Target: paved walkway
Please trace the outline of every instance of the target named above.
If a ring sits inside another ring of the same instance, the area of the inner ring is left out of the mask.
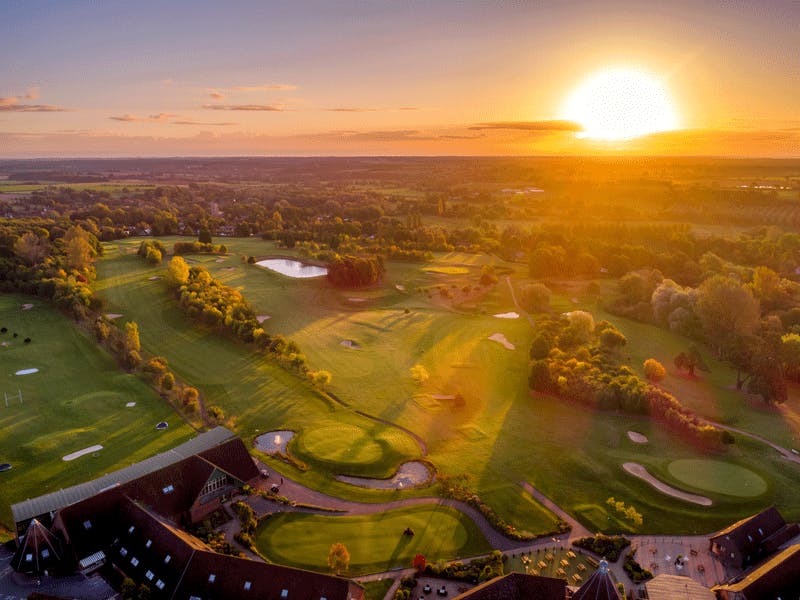
[[[573,539],[594,535],[589,530],[573,517],[567,513],[551,500],[539,491],[530,484],[524,480],[521,484],[524,490],[531,494],[537,501],[553,513],[560,519],[570,524],[572,529],[568,538]]]
[[[742,435],[761,442],[773,448],[789,461],[800,464],[800,455],[794,453],[790,450],[777,444],[762,436],[734,427],[713,421],[707,420],[710,424],[729,431],[735,433]]]

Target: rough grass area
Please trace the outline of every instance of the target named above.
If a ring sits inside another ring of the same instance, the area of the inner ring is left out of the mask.
[[[394,580],[389,578],[387,579],[383,579],[366,582],[362,584],[365,589],[365,600],[383,600],[394,582]]]
[[[768,490],[758,497],[737,499],[722,493],[706,492],[716,505],[713,510],[684,505],[623,474],[621,464],[639,462],[660,479],[677,487],[685,486],[669,473],[668,466],[673,460],[706,458],[706,453],[645,418],[593,411],[553,398],[528,392],[528,349],[536,332],[526,319],[496,319],[490,315],[516,310],[505,279],[469,306],[446,305],[425,290],[442,285],[459,287],[477,282],[481,266],[494,263],[518,287],[528,281],[525,265],[506,264],[490,256],[451,253],[422,264],[388,262],[383,282],[358,295],[369,295],[369,303],[349,303],[352,292],[332,289],[325,280],[288,280],[243,262],[241,256],[298,255],[262,240],[225,238],[232,255],[219,264],[216,257],[193,256],[219,278],[241,290],[257,314],[270,314],[266,328],[298,342],[313,368],[332,372],[331,391],[353,409],[403,425],[424,439],[429,457],[441,474],[469,473],[473,487],[501,516],[532,532],[551,530],[554,520],[535,503],[519,500],[518,482],[527,481],[594,530],[614,533],[627,527],[609,514],[605,499],[612,496],[634,506],[645,518],[640,532],[708,533],[774,503],[790,518],[800,519],[800,495],[795,493],[800,470],[763,445],[740,437],[721,459],[754,471],[768,483]],[[235,428],[247,441],[262,431],[287,428],[297,430],[346,425],[370,432],[376,423],[324,400],[297,379],[253,355],[247,348],[195,327],[175,308],[161,281],[148,281],[165,269],[146,267],[138,257],[126,255],[140,240],[115,243],[99,265],[99,294],[109,300],[108,309],[139,321],[143,344],[152,352],[165,355],[178,373],[236,418]],[[598,297],[585,294],[587,282],[572,282],[551,299],[555,310],[587,309],[598,319],[610,319],[628,338],[623,358],[636,369],[651,355],[668,367],[663,386],[696,412],[758,433],[793,448],[800,421],[796,397],[779,410],[767,410],[730,389],[736,374],[710,357],[711,373],[690,381],[671,369],[673,356],[690,345],[688,341],[662,329],[609,315],[597,306]],[[285,471],[322,491],[371,501],[396,497],[381,492],[358,490],[330,479],[343,465],[315,463],[307,474]],[[426,267],[471,266],[468,276],[425,273]],[[502,351],[485,338],[498,332],[515,341],[517,351]],[[431,377],[419,386],[410,378],[409,369],[422,364]],[[627,430],[642,432],[651,443],[635,444],[627,438]],[[433,396],[462,394],[463,406]],[[357,353],[340,345],[343,339],[359,340]],[[402,491],[400,497],[423,492]],[[596,507],[582,515],[580,507]],[[276,470],[289,468],[275,461]],[[339,458],[348,454],[337,448]]]
[[[471,519],[452,509],[437,505],[426,505],[394,510],[376,515],[344,517],[291,513],[275,515],[262,522],[256,534],[256,545],[263,555],[277,563],[327,572],[327,557],[331,545],[340,541],[346,546],[351,556],[348,576],[386,571],[396,567],[408,567],[416,553],[423,553],[429,562],[476,555],[491,551],[490,547]],[[409,526],[414,532],[415,536],[408,536],[403,533]]]
[[[669,473],[682,482],[698,489],[738,497],[749,498],[759,496],[767,490],[767,485],[763,478],[752,471],[738,465],[718,460],[704,459],[683,459],[674,461],[668,465]]]
[[[136,377],[122,372],[115,362],[60,313],[40,301],[26,296],[0,294],[0,327],[8,327],[8,332],[0,335],[0,358],[0,463],[12,463],[12,470],[0,474],[0,521],[12,527],[10,504],[82,482],[168,449],[190,438],[194,433],[155,392]],[[67,462],[61,456],[96,444],[102,445],[104,450]],[[38,367],[38,373],[15,377],[15,371]],[[169,422],[169,429],[157,431],[154,426],[161,420]],[[30,310],[20,310],[24,303],[35,304]],[[127,402],[136,402],[136,407],[126,408]],[[22,341],[27,337],[33,340],[27,344]],[[16,397],[22,392],[22,404]],[[4,394],[10,397],[7,407]]]

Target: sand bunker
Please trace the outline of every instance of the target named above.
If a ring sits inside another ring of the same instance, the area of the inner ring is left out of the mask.
[[[127,402],[125,406],[129,408],[134,407],[136,406],[136,402]]]
[[[622,465],[624,470],[632,475],[645,481],[657,490],[663,493],[685,501],[703,506],[712,506],[712,500],[706,497],[687,493],[672,487],[662,482],[651,475],[643,465],[629,462]]]
[[[360,349],[361,347],[358,343],[353,340],[346,339],[341,341],[340,344],[341,345],[348,348],[355,349]]]
[[[648,444],[648,438],[644,435],[640,433],[633,431],[627,431],[627,435],[632,442],[639,444]]]
[[[215,263],[220,263],[225,262],[226,259],[224,258],[217,258],[215,261]]]
[[[30,303],[26,303],[22,305],[21,310],[25,310],[26,311],[31,309],[35,306],[34,305]]]
[[[256,449],[269,454],[273,454],[278,452],[285,453],[288,442],[294,437],[295,432],[287,430],[279,430],[265,433],[255,438],[254,443]]]
[[[500,344],[504,347],[509,350],[515,350],[515,345],[508,341],[505,335],[501,333],[495,333],[488,337],[489,340],[494,341]]]
[[[154,281],[158,280],[162,278],[161,276],[152,276],[148,278],[149,279],[147,280]]]
[[[373,489],[400,489],[412,487],[416,487],[427,484],[431,480],[432,475],[428,468],[424,463],[417,461],[410,461],[402,464],[394,476],[388,479],[379,479],[345,476],[337,476],[336,479],[352,485]]]
[[[395,287],[398,291],[406,291],[406,287],[404,285],[400,284],[396,284]]]
[[[117,313],[107,313],[104,315],[106,319],[113,320],[117,319],[123,316],[123,314]]]
[[[507,313],[503,313],[492,315],[496,318],[507,319],[515,319],[519,318],[520,315],[516,312],[508,312]]]
[[[271,318],[271,316],[269,315],[258,315],[256,318],[256,319],[260,324],[267,320]]]
[[[449,394],[431,394],[430,397],[435,400],[453,400],[455,399],[455,395]]]
[[[360,303],[365,302],[369,299],[365,298],[355,297],[350,297],[349,296],[348,301],[356,303]]]
[[[36,373],[40,370],[37,368],[28,368],[30,369],[25,369],[15,372],[15,375],[26,375]]]
[[[84,455],[96,452],[103,449],[103,445],[94,445],[83,449],[64,456],[62,458],[63,461],[71,461]]]

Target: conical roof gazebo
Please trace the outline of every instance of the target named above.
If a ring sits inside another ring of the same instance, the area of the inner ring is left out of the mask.
[[[33,519],[30,523],[25,535],[19,539],[19,545],[11,560],[11,566],[18,572],[33,574],[42,574],[46,571],[50,572],[57,571],[63,556],[60,540],[55,536],[37,519]]]
[[[571,600],[622,600],[620,595],[610,575],[608,561],[602,560],[594,574],[583,584],[573,596]]]

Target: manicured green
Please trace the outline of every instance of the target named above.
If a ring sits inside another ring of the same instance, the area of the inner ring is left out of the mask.
[[[278,514],[263,521],[256,534],[256,546],[263,555],[277,563],[327,572],[327,557],[331,545],[338,542],[343,543],[351,554],[349,575],[386,571],[396,567],[408,567],[417,553],[423,553],[429,562],[481,554],[492,550],[471,519],[453,509],[439,505],[422,505],[371,515],[348,517],[290,513]],[[415,532],[413,536],[404,535],[404,530],[409,527]]]
[[[727,494],[707,492],[715,504],[712,510],[676,501],[623,472],[623,462],[641,462],[653,475],[677,487],[687,486],[669,473],[668,466],[674,460],[706,458],[703,451],[643,417],[591,411],[555,398],[530,394],[528,387],[528,349],[536,332],[526,319],[497,319],[490,315],[516,310],[505,279],[456,307],[443,302],[435,288],[476,286],[483,265],[494,264],[497,271],[508,272],[516,289],[528,280],[526,264],[505,263],[489,256],[454,253],[437,255],[433,263],[414,264],[388,261],[383,283],[365,290],[337,290],[323,279],[291,280],[245,263],[242,256],[300,255],[257,238],[225,238],[231,256],[190,256],[224,282],[241,290],[257,314],[271,316],[263,325],[270,333],[281,333],[299,344],[313,369],[325,369],[334,375],[329,389],[351,408],[402,425],[419,435],[426,443],[429,458],[441,473],[468,473],[479,496],[519,529],[542,533],[553,528],[556,518],[523,493],[519,481],[528,481],[593,530],[630,531],[604,504],[610,495],[631,505],[645,516],[641,532],[707,533],[774,503],[790,518],[800,518],[800,495],[795,493],[800,470],[763,444],[739,437],[722,459],[751,470],[767,482],[768,488],[761,496],[735,499]],[[334,481],[331,476],[359,464],[381,436],[372,430],[376,423],[321,399],[293,376],[253,355],[250,349],[195,327],[177,309],[161,281],[148,281],[164,269],[149,267],[132,255],[140,240],[128,240],[108,245],[107,256],[99,263],[99,295],[109,300],[109,309],[138,320],[146,349],[166,356],[177,372],[237,419],[234,425],[247,441],[259,431],[284,428],[310,433],[320,427],[356,427],[373,435],[368,444],[347,451],[335,441],[312,440],[311,449],[296,445],[312,469],[304,474],[272,460],[271,466],[325,492],[368,501],[432,493],[424,491],[383,492],[363,490]],[[598,297],[585,294],[586,281],[554,286],[554,310],[588,309],[598,319],[609,319],[625,334],[629,343],[620,352],[635,369],[652,356],[668,367],[663,386],[693,410],[793,446],[799,405],[793,395],[782,411],[766,410],[729,389],[736,376],[725,366],[709,358],[713,372],[691,381],[673,372],[672,358],[690,342],[662,329],[609,315],[597,306]],[[466,275],[436,275],[423,270],[432,266],[469,268]],[[411,378],[408,369],[422,363],[431,378],[419,387]],[[510,351],[486,338],[500,332],[518,349]],[[650,441],[642,446],[632,443],[625,433],[630,429],[642,432]],[[433,396],[463,394],[465,407]],[[391,472],[399,462],[383,460],[373,464]],[[343,339],[358,342],[359,349],[342,346]],[[414,441],[391,444],[396,449]]]
[[[9,329],[0,337],[0,380],[0,463],[12,463],[12,470],[0,474],[0,522],[12,527],[10,504],[85,481],[168,449],[190,438],[194,433],[158,395],[136,376],[123,372],[113,359],[63,315],[36,298],[18,295],[0,294],[0,326]],[[96,444],[103,445],[103,450],[66,462],[61,457]],[[169,422],[169,429],[157,431],[154,426],[161,420]],[[27,375],[14,375],[18,371],[38,367],[39,372]],[[30,310],[21,310],[23,304],[34,304]],[[136,407],[126,408],[127,402],[136,402]],[[17,398],[18,392],[22,393],[22,404]],[[31,343],[23,343],[26,337],[31,337]],[[5,394],[10,397],[6,407]]]
[[[461,275],[466,274],[470,271],[465,267],[451,266],[437,266],[435,267],[427,267],[423,268],[423,271],[430,273],[446,275]]]
[[[290,450],[305,462],[319,465],[330,470],[343,474],[385,476],[392,473],[387,472],[386,465],[396,465],[405,460],[418,455],[420,449],[409,436],[395,428],[376,423],[368,431],[359,426],[343,424],[308,428],[298,434],[290,443]]]
[[[763,478],[752,471],[738,465],[718,460],[706,459],[682,459],[671,462],[668,466],[669,472],[677,479],[695,488],[727,495],[747,498],[759,496],[767,490],[767,485]]]

